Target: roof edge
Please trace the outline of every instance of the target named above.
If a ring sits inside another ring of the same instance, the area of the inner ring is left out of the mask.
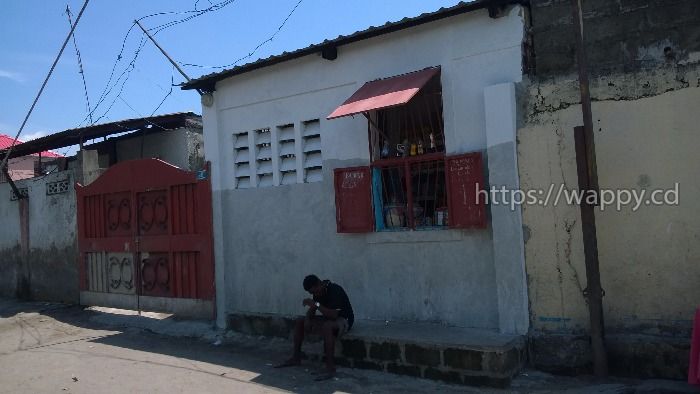
[[[388,22],[381,26],[373,27],[347,35],[331,40],[326,40],[321,43],[313,44],[308,47],[272,56],[226,70],[202,76],[184,83],[181,87],[182,90],[200,89],[206,91],[214,91],[216,83],[224,79],[299,58],[319,52],[326,48],[336,48],[341,46],[409,28],[481,9],[502,7],[509,5],[528,5],[530,0],[476,0],[466,3],[462,2],[449,8],[443,8],[431,13],[424,13],[416,17],[406,18],[396,22]]]

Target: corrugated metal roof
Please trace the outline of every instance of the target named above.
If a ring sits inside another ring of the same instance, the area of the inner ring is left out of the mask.
[[[129,119],[66,130],[33,140],[14,147],[11,153],[10,157],[17,157],[29,155],[48,150],[71,146],[88,140],[149,127],[168,130],[186,126],[188,120],[196,119],[200,119],[200,116],[192,112],[180,112],[178,113],[166,114],[149,117]],[[4,157],[6,153],[6,148],[0,151],[0,157]]]
[[[413,98],[427,82],[440,72],[439,66],[396,76],[378,80],[367,82],[342,104],[329,115],[326,119],[332,119],[356,114],[373,110],[392,107],[405,104]]]
[[[14,138],[10,136],[4,134],[0,134],[0,150],[8,149],[12,145]],[[41,154],[42,157],[63,157],[62,155],[49,151],[42,151]],[[18,141],[14,145],[16,150],[24,142],[20,140],[16,140]],[[32,155],[39,155],[39,153],[35,153]]]
[[[511,4],[529,4],[529,0],[476,0],[469,2],[463,2],[451,7],[443,7],[436,11],[410,18],[406,17],[399,21],[387,23],[381,26],[371,26],[367,29],[347,35],[341,35],[334,39],[329,40],[290,52],[285,52],[229,69],[205,75],[183,84],[182,89],[186,90],[193,89],[201,89],[207,91],[213,91],[217,82],[223,79],[301,57],[328,49],[336,48],[340,46],[385,34],[431,22],[468,12],[486,8],[495,8]]]

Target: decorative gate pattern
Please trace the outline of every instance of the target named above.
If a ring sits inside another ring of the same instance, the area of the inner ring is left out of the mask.
[[[214,296],[214,275],[211,226],[212,220],[210,179],[198,180],[195,173],[185,172],[156,158],[122,162],[112,167],[88,186],[76,185],[78,204],[78,223],[81,283],[81,299],[83,303],[115,307],[130,307],[168,309],[188,312],[182,307],[185,299],[199,300],[195,305],[202,307],[201,300],[212,301]]]

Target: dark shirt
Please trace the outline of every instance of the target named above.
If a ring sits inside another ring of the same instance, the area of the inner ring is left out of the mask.
[[[320,297],[314,297],[314,301],[318,302],[323,306],[330,309],[335,309],[339,311],[338,316],[346,319],[348,323],[348,329],[351,328],[354,322],[354,313],[348,297],[346,293],[342,287],[325,279],[323,283],[326,288],[325,294]]]

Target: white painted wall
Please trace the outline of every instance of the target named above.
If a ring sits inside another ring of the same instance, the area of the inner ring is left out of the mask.
[[[221,170],[221,183],[217,187],[223,189],[233,189],[232,165],[226,164],[233,155],[233,133],[321,118],[323,160],[369,160],[366,133],[366,119],[362,116],[326,121],[325,117],[367,81],[383,78],[438,65],[442,67],[443,101],[447,154],[486,149],[485,118],[483,92],[485,87],[499,83],[520,81],[522,77],[521,62],[521,47],[524,25],[521,8],[515,6],[506,17],[490,19],[485,9],[339,47],[337,61],[327,61],[316,55],[311,55],[240,75],[217,83],[214,103],[216,111],[216,133],[206,128],[212,122],[205,122],[208,158]],[[212,110],[205,110],[204,117],[212,117]]]

